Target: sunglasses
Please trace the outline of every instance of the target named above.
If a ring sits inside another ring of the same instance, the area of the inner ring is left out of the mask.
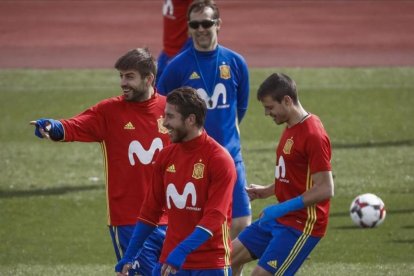
[[[210,28],[217,23],[217,19],[213,19],[215,20],[211,20],[193,21],[189,21],[188,24],[190,28],[194,29],[198,29],[200,25],[205,29],[209,29]]]

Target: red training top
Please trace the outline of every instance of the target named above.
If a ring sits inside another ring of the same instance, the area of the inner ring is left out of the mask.
[[[154,183],[141,211],[140,220],[155,225],[162,213],[162,208],[165,208],[168,218],[168,225],[166,237],[159,262],[164,263],[170,252],[194,231],[195,227],[201,227],[213,236],[197,249],[188,255],[182,269],[220,269],[230,265],[231,241],[230,235],[232,194],[236,177],[235,165],[228,152],[204,131],[201,136],[186,142],[173,144],[165,148],[159,155],[155,165],[154,174]]]
[[[193,0],[168,0],[164,2],[163,11],[163,51],[170,57],[175,56],[181,49],[183,47],[189,36],[188,34],[187,19],[187,11],[189,6]]]
[[[106,178],[108,216],[108,225],[118,226],[123,225],[135,225],[142,203],[146,196],[148,188],[151,184],[154,161],[161,149],[170,143],[166,128],[162,127],[166,98],[156,93],[149,100],[142,102],[131,102],[125,101],[123,96],[114,97],[102,101],[76,116],[69,119],[60,120],[64,128],[64,141],[97,142],[101,143],[104,159]],[[160,223],[165,224],[165,219]]]
[[[280,203],[298,196],[302,194],[313,186],[311,175],[317,172],[326,171],[331,171],[331,147],[329,138],[319,118],[312,114],[303,121],[291,127],[284,130],[280,139],[279,144],[276,150],[275,194]],[[277,219],[279,223],[290,226],[303,232],[309,235],[320,237],[324,236],[327,227],[330,203],[329,199],[314,205],[289,213],[284,216]]]

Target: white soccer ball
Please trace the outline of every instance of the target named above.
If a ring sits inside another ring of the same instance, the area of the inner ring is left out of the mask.
[[[375,195],[370,193],[366,193],[358,196],[352,201],[350,208],[350,216],[352,220],[357,226],[365,228],[372,228],[382,224],[386,216],[386,212],[384,203],[379,197]]]

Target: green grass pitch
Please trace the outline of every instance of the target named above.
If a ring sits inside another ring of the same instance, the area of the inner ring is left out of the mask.
[[[414,67],[396,68],[348,68],[300,69],[296,68],[252,69],[250,107],[240,129],[249,183],[267,184],[273,181],[275,158],[274,149],[283,127],[275,125],[270,118],[266,118],[260,104],[256,99],[256,90],[263,79],[273,72],[284,72],[296,80],[302,105],[309,111],[320,116],[331,138],[333,149],[333,169],[335,184],[335,196],[332,200],[330,222],[327,235],[319,244],[300,270],[297,275],[414,275]],[[99,144],[66,143],[62,144],[36,139],[29,121],[42,117],[61,118],[73,116],[100,100],[120,93],[118,74],[113,70],[0,70],[0,169],[0,275],[112,275],[115,258],[106,224],[106,206],[102,157]],[[386,203],[387,215],[384,223],[376,229],[361,229],[354,227],[348,213],[349,206],[354,196],[367,192],[376,193]],[[264,206],[275,200],[252,201],[255,218]],[[255,264],[251,263],[246,268],[246,275]]]

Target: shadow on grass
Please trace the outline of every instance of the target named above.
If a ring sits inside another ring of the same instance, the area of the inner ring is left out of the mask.
[[[55,187],[44,189],[22,190],[0,190],[0,198],[14,198],[27,197],[42,196],[57,195],[61,195],[76,192],[95,190],[99,190],[104,188],[103,186],[93,185],[88,185],[84,186],[71,186]]]
[[[332,227],[333,229],[342,230],[359,230],[362,228],[355,226],[357,225],[343,225],[345,226],[340,226]],[[369,229],[368,227],[367,229]]]
[[[343,144],[333,143],[331,147],[339,149],[354,148],[369,148],[384,147],[405,146],[413,146],[414,144],[414,140],[402,140],[400,141],[393,141],[375,142],[371,142],[348,144]]]
[[[396,240],[392,240],[389,242],[393,243],[404,244],[414,243],[414,239],[405,240],[403,239],[398,239]]]
[[[404,229],[414,229],[414,225],[407,225],[405,226],[401,227]]]
[[[387,215],[392,214],[409,214],[414,213],[414,209],[400,209],[396,210],[387,210],[386,209]],[[330,213],[330,217],[342,217],[349,216],[349,212],[336,212],[334,213]]]
[[[403,140],[399,141],[393,141],[375,142],[353,143],[345,144],[337,143],[333,143],[332,146],[333,149],[338,149],[359,148],[370,148],[385,147],[406,146],[414,146],[414,140]],[[244,147],[244,150],[248,152],[261,152],[274,151],[275,144],[270,147],[252,148],[250,148]]]
[[[394,214],[410,214],[414,213],[414,209],[401,209],[399,210],[387,210],[387,215]],[[355,230],[362,229],[354,225],[343,225],[341,226],[332,227],[333,229],[342,230]],[[336,213],[331,213],[330,216],[331,218],[336,217],[345,217],[349,216],[349,212],[340,212]],[[391,242],[400,243],[412,243],[412,240],[394,240]],[[408,226],[403,226],[400,228],[407,229],[413,229],[414,227],[413,225],[406,225]],[[367,228],[365,229],[369,229],[371,228]]]

